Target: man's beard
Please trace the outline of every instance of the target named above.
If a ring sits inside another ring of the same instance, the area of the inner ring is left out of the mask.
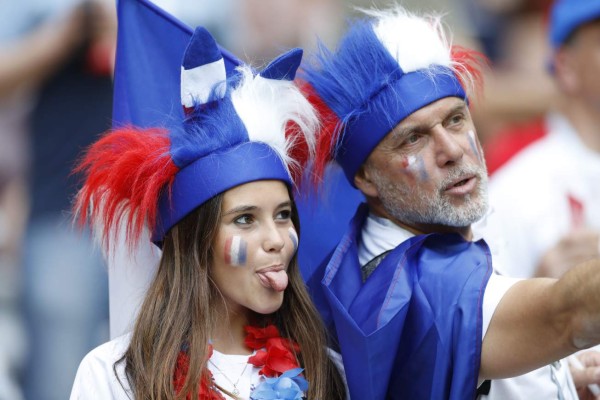
[[[378,190],[380,200],[385,210],[398,221],[409,225],[422,224],[455,227],[466,227],[482,218],[488,209],[487,184],[487,171],[485,167],[472,165],[468,166],[457,167],[451,171],[447,178],[438,186],[436,193],[426,193],[419,189],[418,183],[415,188],[394,184],[374,171],[373,180]],[[449,197],[443,193],[444,189],[461,176],[475,175],[479,180],[474,192],[464,196],[464,204],[459,206],[452,204]]]

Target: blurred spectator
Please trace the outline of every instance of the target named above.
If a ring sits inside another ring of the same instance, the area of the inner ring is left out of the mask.
[[[232,34],[232,51],[241,58],[253,63],[257,66],[264,66],[264,62],[279,54],[284,49],[295,47],[301,47],[307,52],[316,47],[318,38],[328,44],[334,43],[338,38],[343,23],[344,11],[341,0],[289,0],[283,2],[279,0],[240,0],[232,2],[236,10],[230,27]]]
[[[497,134],[512,125],[541,115],[549,109],[556,94],[554,87],[545,67],[545,59],[548,47],[545,38],[545,16],[550,0],[463,0],[465,11],[474,28],[474,39],[481,44],[481,50],[489,58],[491,67],[485,78],[486,85],[483,101],[476,104],[473,113],[480,138],[486,150],[486,156],[494,158],[495,148],[486,145],[490,140],[494,140]]]
[[[232,25],[233,15],[239,12],[233,12],[233,6],[236,0],[205,1],[191,0],[152,0],[153,3],[192,28],[201,25],[209,30],[217,42],[229,50],[232,45]]]
[[[67,399],[79,359],[90,349],[107,338],[106,272],[100,258],[94,254],[90,241],[77,239],[80,235],[72,230],[68,212],[73,183],[68,178],[73,161],[82,148],[99,133],[109,127],[112,91],[110,75],[114,42],[114,15],[103,5],[72,0],[52,1],[21,0],[0,3],[0,32],[2,59],[0,70],[0,90],[1,102],[0,123],[3,140],[0,177],[2,182],[0,196],[13,200],[11,209],[3,209],[4,215],[12,220],[8,234],[13,252],[18,255],[20,247],[19,220],[24,222],[29,198],[30,207],[23,249],[23,268],[13,267],[9,279],[1,279],[2,284],[13,291],[11,298],[18,296],[14,291],[20,279],[23,289],[21,293],[28,337],[28,358],[22,374],[26,399]],[[4,383],[3,347],[10,349],[14,359],[23,335],[15,330],[13,322],[12,335],[4,335],[6,330],[0,331],[0,398],[19,399],[21,395],[15,389],[10,395],[1,391],[11,388]],[[6,260],[13,265],[20,265],[18,257],[6,258],[3,246],[1,269],[4,275]],[[26,168],[29,192],[10,189],[24,187]]]
[[[493,210],[483,227],[486,239],[498,249],[504,265],[511,267],[501,272],[518,277],[545,276],[560,278],[572,264],[600,256],[600,142],[600,86],[598,78],[600,67],[600,0],[559,0],[552,10],[549,33],[552,50],[551,61],[552,75],[560,96],[553,110],[546,115],[543,125],[542,137],[528,146],[497,171],[490,180],[490,199]],[[546,378],[547,384],[546,391],[567,369],[563,364],[562,370],[559,364],[528,374]],[[545,398],[537,385],[510,380],[522,388],[523,398]],[[600,369],[593,367],[598,360],[589,355],[585,359],[592,368],[588,376],[600,373]],[[586,385],[575,381],[583,398],[592,394],[584,393]],[[495,243],[490,239],[503,238]]]
[[[28,198],[26,186],[26,176],[29,163],[28,130],[28,120],[36,91],[40,84],[58,68],[80,40],[75,34],[81,26],[78,15],[72,14],[43,23],[39,23],[40,4],[31,4],[24,2],[0,2],[0,60],[0,140],[2,144],[0,148],[0,399],[18,400],[23,397],[18,377],[23,371],[26,347],[25,334],[20,316],[19,293],[22,260],[21,255],[22,242],[28,210]]]
[[[84,148],[100,133],[110,128],[112,101],[112,81],[111,76],[116,26],[112,3],[84,2],[72,11],[79,16],[79,29],[72,34],[81,41],[70,55],[68,62],[41,86],[31,118],[32,150],[32,165],[30,177],[31,209],[25,245],[24,296],[25,313],[30,337],[30,354],[24,378],[26,397],[32,399],[65,399],[69,395],[72,381],[81,357],[92,348],[108,339],[108,294],[106,269],[101,256],[94,248],[91,238],[80,233],[72,225],[69,211],[71,198],[77,187],[77,182],[70,174],[76,159]]]

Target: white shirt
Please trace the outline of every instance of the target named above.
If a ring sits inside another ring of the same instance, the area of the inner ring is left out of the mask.
[[[70,400],[96,399],[131,400],[133,396],[124,369],[124,363],[118,363],[116,367],[117,377],[113,370],[114,363],[121,358],[127,349],[131,338],[131,334],[126,334],[96,348],[86,355],[79,366],[71,394]],[[261,377],[259,373],[260,369],[246,362],[251,355],[227,355],[214,350],[207,367],[212,373],[216,383],[226,390],[233,391],[234,382],[240,391],[239,399],[248,399],[252,389],[260,383]],[[228,395],[222,394],[227,399],[231,399]]]
[[[493,211],[481,229],[485,236],[487,242],[499,248],[505,268],[502,272],[510,276],[527,278],[532,277],[542,255],[572,228],[574,222],[569,202],[569,197],[576,199],[582,206],[583,221],[587,227],[600,230],[600,154],[585,147],[568,121],[558,114],[551,114],[547,120],[548,132],[546,136],[527,147],[519,153],[490,178],[489,187],[490,203]]]
[[[485,237],[492,250],[502,261],[501,272],[510,276],[526,278],[532,277],[542,255],[570,230],[573,224],[573,216],[569,204],[569,196],[573,197],[583,205],[583,218],[588,227],[600,229],[600,155],[585,147],[568,121],[558,114],[552,114],[547,117],[548,134],[519,153],[491,177],[489,186],[490,202],[492,211],[486,219],[475,226]],[[481,397],[492,400],[509,399],[521,400],[542,399],[578,399],[567,363],[563,360],[514,378],[492,381],[490,395]]]
[[[116,375],[113,369],[114,363],[121,358],[129,346],[131,334],[126,334],[99,346],[86,355],[79,366],[72,390],[70,400],[133,400],[133,395],[125,373],[125,364],[122,362],[116,365]],[[248,399],[251,392],[263,379],[259,374],[260,369],[246,362],[251,355],[227,355],[214,350],[208,366],[217,384],[226,390],[232,391],[234,382],[240,391],[239,399]],[[339,370],[343,380],[344,376],[343,365],[340,354],[330,349],[327,349],[329,356]],[[227,399],[231,399],[228,395],[222,394]]]

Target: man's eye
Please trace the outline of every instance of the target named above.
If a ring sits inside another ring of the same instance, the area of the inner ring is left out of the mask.
[[[451,117],[450,122],[452,124],[456,124],[460,123],[464,120],[464,116],[462,114],[458,114]]]
[[[241,225],[247,225],[252,223],[253,222],[253,218],[251,215],[245,214],[238,217],[234,220],[234,223]]]
[[[406,138],[403,143],[405,145],[410,145],[416,143],[420,139],[421,135],[417,133],[413,133],[406,137]]]
[[[410,135],[407,139],[407,142],[410,143],[414,143],[418,140],[419,136],[416,134],[412,134],[414,135]]]

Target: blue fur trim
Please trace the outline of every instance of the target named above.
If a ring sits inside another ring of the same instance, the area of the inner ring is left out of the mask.
[[[214,100],[202,105],[196,105],[194,111],[189,114],[184,122],[184,129],[171,132],[171,155],[174,162],[179,168],[183,168],[189,164],[218,150],[225,150],[240,143],[248,141],[248,133],[243,123],[236,112],[230,97],[226,96],[225,98]]]
[[[307,81],[312,85],[319,95],[344,123],[357,114],[363,111],[365,107],[369,107],[368,101],[374,93],[378,92],[388,79],[390,75],[396,73],[400,68],[398,64],[380,42],[374,32],[370,22],[361,20],[354,25],[340,43],[334,55],[323,46],[320,46],[320,52],[317,56],[317,69],[308,66],[305,71]]]

